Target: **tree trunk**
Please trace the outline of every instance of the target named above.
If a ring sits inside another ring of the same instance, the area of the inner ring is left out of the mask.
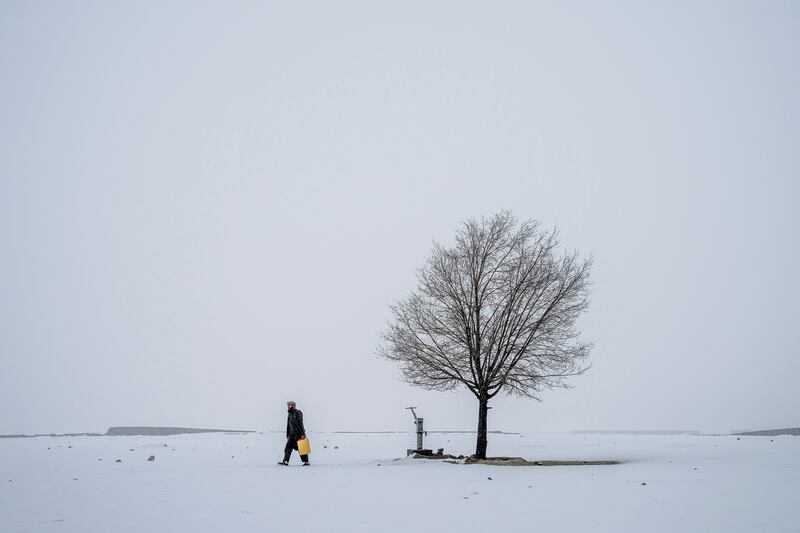
[[[479,412],[477,434],[477,439],[475,457],[478,459],[486,459],[487,447],[487,429],[488,407],[488,399],[484,394],[479,397]]]

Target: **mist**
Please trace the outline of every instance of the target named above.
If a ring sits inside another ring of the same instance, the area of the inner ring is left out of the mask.
[[[592,305],[579,322],[585,338],[595,343],[589,372],[570,381],[574,388],[544,392],[542,401],[498,397],[489,416],[490,430],[533,432],[612,429],[728,431],[796,426],[800,405],[797,313],[800,141],[800,11],[795,3],[673,3],[659,7],[634,3],[490,4],[248,3],[35,3],[7,2],[0,6],[0,321],[0,433],[103,431],[112,424],[283,430],[286,400],[296,400],[312,430],[412,430],[408,406],[415,405],[429,430],[474,430],[478,404],[469,392],[435,393],[403,384],[397,366],[374,355],[392,303],[408,295],[433,242],[449,243],[464,220],[505,210],[560,230],[561,247],[594,256]]]

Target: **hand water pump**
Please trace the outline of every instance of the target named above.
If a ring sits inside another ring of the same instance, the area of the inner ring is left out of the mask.
[[[417,417],[415,411],[416,406],[411,406],[406,408],[411,411],[413,416],[416,428],[417,442],[417,450],[423,450],[423,418]]]

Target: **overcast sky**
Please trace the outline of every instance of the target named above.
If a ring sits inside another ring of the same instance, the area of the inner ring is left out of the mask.
[[[395,365],[374,356],[391,303],[407,295],[434,240],[448,243],[463,220],[506,210],[560,229],[563,247],[595,255],[593,304],[579,325],[594,343],[593,368],[569,390],[546,392],[541,402],[501,397],[490,414],[490,429],[543,432],[582,429],[683,429],[724,432],[800,425],[798,302],[800,137],[800,11],[796,2],[437,3],[244,2],[4,2],[0,7],[0,433],[102,431],[111,425],[171,425],[265,430],[282,428],[287,398],[297,400],[311,430],[412,429],[408,405],[417,405],[429,429],[475,429],[478,403],[469,393],[431,393],[404,384]]]

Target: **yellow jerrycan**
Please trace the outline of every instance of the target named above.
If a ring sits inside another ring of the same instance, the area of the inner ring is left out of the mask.
[[[297,441],[298,449],[300,455],[308,455],[311,451],[310,440],[306,437]]]

